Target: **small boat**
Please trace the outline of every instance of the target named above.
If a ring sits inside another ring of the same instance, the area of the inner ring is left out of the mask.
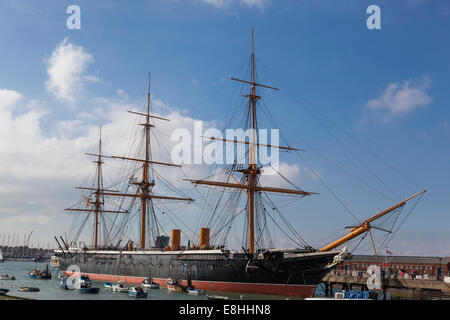
[[[229,297],[212,294],[208,294],[208,292],[206,295],[207,299],[212,300],[229,300]]]
[[[39,288],[33,287],[20,287],[19,289],[18,287],[18,292],[39,292],[40,290]]]
[[[29,273],[29,278],[34,279],[40,279],[47,280],[52,278],[48,265],[47,265],[45,270],[43,271],[41,271],[37,269],[32,269]]]
[[[92,284],[92,282],[89,277],[85,275],[81,275],[79,280],[80,288],[90,288]]]
[[[29,273],[29,278],[34,279],[39,279],[41,275],[41,271],[37,269],[32,269]]]
[[[104,282],[104,287],[108,289],[112,289],[113,287],[113,283],[111,282]]]
[[[146,292],[140,287],[131,287],[128,292],[128,295],[137,298],[146,298],[147,296],[147,292]]]
[[[0,275],[0,280],[15,280],[16,278],[12,275],[4,274],[6,275]]]
[[[115,283],[114,285],[113,283],[112,290],[115,292],[120,292],[125,293],[129,292],[129,288],[127,287],[122,283]]]
[[[60,288],[67,290],[71,290],[75,289],[73,285],[72,286],[68,286],[67,282],[67,278],[65,277],[61,279]]]
[[[52,256],[51,259],[50,264],[54,267],[60,267],[60,261],[58,257],[54,256]]]
[[[182,287],[177,281],[170,279],[169,279],[167,287],[169,291],[180,292],[182,291]]]
[[[9,292],[9,289],[1,289],[0,287],[0,295],[4,295]]]
[[[159,289],[160,287],[161,286],[157,283],[153,282],[152,278],[145,278],[142,283],[142,287],[145,289]]]
[[[41,274],[41,278],[39,279],[43,279],[45,280],[50,279],[52,278],[51,273],[49,270],[49,266],[47,265],[46,264],[46,268]]]
[[[86,275],[81,275],[79,279],[79,286],[78,291],[81,293],[97,294],[99,292],[100,288],[98,288],[92,287],[92,282],[88,276]]]
[[[82,293],[97,294],[99,292],[100,288],[90,287],[86,287],[88,288],[81,288],[80,287],[79,292]]]
[[[198,289],[191,288],[187,288],[187,293],[193,295],[205,295],[207,291]]]

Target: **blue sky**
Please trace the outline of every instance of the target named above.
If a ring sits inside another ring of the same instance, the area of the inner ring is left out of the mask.
[[[227,79],[231,76],[243,76],[242,62],[249,57],[250,29],[255,28],[255,44],[259,81],[281,88],[279,93],[263,91],[267,104],[290,143],[307,149],[304,158],[360,219],[391,205],[392,201],[365,187],[308,148],[306,144],[341,163],[346,170],[387,194],[395,201],[422,190],[389,168],[354,142],[353,137],[388,162],[400,167],[429,191],[403,226],[392,245],[396,252],[406,254],[450,255],[449,243],[450,139],[450,120],[449,101],[450,73],[448,32],[450,28],[450,5],[445,1],[325,1],[165,0],[141,1],[12,1],[2,0],[0,6],[0,89],[9,90],[0,101],[9,116],[18,121],[13,130],[24,130],[40,136],[35,145],[48,147],[55,140],[59,149],[76,145],[81,154],[95,144],[95,125],[101,122],[112,123],[114,118],[104,117],[92,111],[107,104],[138,105],[145,96],[147,71],[152,73],[152,95],[160,102],[161,114],[177,111],[184,117],[208,121],[222,127],[230,115],[231,103],[241,87]],[[4,133],[2,146],[4,175],[0,180],[3,189],[0,233],[34,231],[34,241],[43,243],[67,222],[68,215],[61,211],[77,198],[71,187],[81,182],[82,166],[76,174],[65,176],[64,167],[57,174],[32,176],[31,182],[11,168],[11,159],[24,160],[23,165],[39,172],[39,165],[51,166],[44,158],[34,159],[41,149],[27,148],[26,134],[15,142],[13,133]],[[287,154],[284,160],[293,168],[299,168],[301,174],[290,177],[304,189],[321,193],[318,197],[299,202],[286,210],[297,231],[316,245],[322,244],[319,234],[325,237],[354,221],[319,181],[311,178],[298,156]],[[75,60],[79,68],[72,70],[79,79],[68,83],[66,88],[56,81],[52,90],[51,60],[58,48],[72,49],[81,59]],[[71,3],[81,7],[81,30],[68,30],[66,9]],[[368,30],[366,9],[371,3],[381,7],[381,30]],[[33,191],[42,184],[48,186],[42,194],[31,196],[29,207],[18,204],[23,183]],[[311,103],[313,111],[292,96],[290,89]],[[62,158],[51,163],[65,163],[64,152],[56,152],[51,156]],[[30,119],[32,125],[20,124],[20,116]],[[8,189],[15,181],[20,187],[16,193]],[[21,97],[12,98],[11,90]],[[82,146],[83,137],[90,142]],[[13,100],[7,108],[7,97]],[[43,219],[32,219],[33,213]]]

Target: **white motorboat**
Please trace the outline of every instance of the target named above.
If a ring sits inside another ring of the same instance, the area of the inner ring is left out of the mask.
[[[159,289],[160,287],[161,286],[157,283],[153,282],[152,278],[146,278],[142,283],[142,287],[146,289]]]
[[[146,298],[148,294],[140,287],[131,287],[128,292],[128,295],[137,298]]]
[[[195,295],[205,295],[207,291],[198,289],[191,288],[187,288],[187,290],[188,294]]]
[[[127,287],[122,283],[116,283],[112,285],[112,291],[117,292],[128,293],[130,289]]]

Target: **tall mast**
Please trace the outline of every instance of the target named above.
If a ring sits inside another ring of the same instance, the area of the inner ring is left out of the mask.
[[[87,153],[87,155],[94,156],[98,159],[93,162],[97,164],[97,170],[96,185],[94,188],[82,187],[77,187],[77,189],[86,190],[92,191],[95,196],[95,202],[90,202],[88,198],[84,197],[88,209],[76,208],[68,208],[64,210],[85,213],[94,213],[94,249],[97,250],[99,245],[99,217],[100,213],[127,213],[127,211],[113,210],[105,210],[101,207],[104,203],[103,197],[105,190],[114,193],[119,192],[114,190],[107,190],[103,189],[102,172],[103,157],[102,152],[102,128],[100,125],[99,130],[99,139],[98,154]]]
[[[139,182],[133,183],[139,186],[139,192],[136,194],[120,193],[115,193],[106,190],[100,194],[112,196],[122,197],[141,198],[140,233],[140,250],[146,250],[146,229],[147,215],[148,201],[155,199],[164,200],[195,201],[191,198],[184,198],[167,196],[155,195],[151,192],[151,188],[156,184],[152,181],[150,181],[149,172],[149,166],[152,164],[173,167],[182,167],[171,163],[158,162],[151,159],[150,144],[150,130],[154,125],[150,124],[150,119],[154,119],[166,121],[170,121],[171,120],[153,115],[150,113],[151,109],[150,92],[150,72],[149,74],[147,100],[147,112],[145,113],[130,111],[127,112],[145,117],[145,123],[138,124],[144,126],[145,134],[145,158],[143,159],[120,156],[112,156],[109,158],[131,161],[142,162],[142,180]]]
[[[146,247],[145,241],[146,237],[146,221],[147,205],[149,190],[150,185],[148,175],[150,149],[149,151],[150,125],[150,72],[149,74],[148,90],[147,99],[147,113],[145,127],[145,162],[143,163],[142,180],[141,189],[142,187],[141,210],[141,233],[140,231],[141,238],[140,240],[141,244],[141,248],[143,251]]]
[[[98,158],[96,162],[97,164],[97,189],[95,193],[96,196],[94,206],[94,214],[95,218],[94,227],[94,249],[97,250],[98,248],[98,220],[100,209],[101,204],[100,201],[101,181],[102,167],[103,162],[102,161],[102,157],[101,142],[102,144],[101,135],[101,127],[100,125],[99,134],[99,145]]]
[[[254,51],[254,31],[252,27],[252,52],[251,56],[252,64],[252,76],[251,93],[249,97],[251,110],[251,143],[249,146],[249,156],[248,179],[248,185],[249,189],[248,196],[248,210],[249,232],[249,254],[254,254],[254,195],[255,191],[254,188],[256,177],[256,168],[255,145],[256,139],[255,135],[256,127],[256,105],[257,97],[255,93],[255,74]]]
[[[315,193],[304,191],[299,189],[295,190],[280,188],[259,186],[257,183],[257,176],[261,173],[256,162],[256,147],[264,147],[277,148],[285,150],[304,151],[300,149],[262,144],[257,143],[256,130],[256,106],[257,100],[261,98],[256,93],[256,86],[275,90],[279,90],[276,88],[257,83],[256,84],[255,69],[254,38],[254,32],[252,27],[252,49],[251,58],[252,70],[251,81],[242,80],[234,78],[232,80],[244,83],[250,85],[250,94],[243,96],[249,99],[249,105],[251,116],[251,127],[250,142],[205,137],[209,139],[235,143],[240,143],[249,145],[249,164],[247,169],[235,170],[247,175],[247,184],[216,182],[218,181],[197,180],[185,179],[191,183],[196,184],[228,188],[233,188],[245,190],[248,197],[249,244],[248,253],[252,255],[255,253],[255,237],[254,233],[255,223],[255,192],[285,193],[305,196],[314,194]]]

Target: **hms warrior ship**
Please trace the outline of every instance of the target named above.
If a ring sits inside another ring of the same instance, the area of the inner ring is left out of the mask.
[[[100,137],[98,154],[90,154],[96,158],[96,182],[89,187],[80,187],[87,195],[83,197],[87,207],[67,208],[85,215],[80,225],[84,225],[90,216],[94,216],[93,246],[77,246],[75,242],[61,237],[55,238],[59,246],[52,261],[59,264],[60,268],[70,274],[69,266],[75,265],[79,267],[82,274],[93,280],[106,281],[120,281],[139,284],[148,277],[163,287],[174,280],[183,285],[205,290],[305,297],[312,297],[323,276],[349,256],[346,248],[337,249],[350,240],[370,232],[372,222],[401,208],[411,199],[423,194],[425,190],[376,214],[359,224],[352,227],[347,235],[319,249],[306,245],[293,249],[279,249],[269,246],[265,248],[258,244],[263,237],[264,227],[262,222],[264,213],[263,196],[267,199],[270,194],[285,194],[300,198],[315,194],[298,188],[291,189],[263,186],[260,180],[263,168],[255,161],[258,148],[269,147],[296,152],[301,150],[295,148],[258,144],[255,134],[249,137],[249,141],[233,141],[211,137],[212,140],[245,145],[248,167],[236,163],[222,170],[225,177],[207,180],[185,179],[197,186],[205,186],[220,196],[213,199],[217,202],[212,213],[224,213],[226,219],[219,220],[222,224],[207,223],[200,231],[192,245],[181,246],[181,229],[172,229],[170,238],[159,233],[155,207],[156,202],[194,202],[193,198],[167,194],[161,195],[154,193],[154,166],[181,167],[175,164],[153,161],[151,150],[151,133],[155,121],[170,121],[151,113],[150,92],[150,82],[149,78],[146,112],[128,111],[142,118],[142,134],[143,146],[136,157],[110,156],[102,155],[102,141]],[[103,188],[102,166],[105,158],[119,159],[135,165],[124,191]],[[257,83],[255,77],[255,60],[252,29],[251,80],[231,79],[250,87],[250,92],[243,96],[248,99],[247,126],[254,134],[258,125],[257,120],[258,89],[279,90],[273,87]],[[122,218],[125,223],[119,224],[119,229],[124,230],[131,221],[123,216],[130,216],[132,208],[137,205],[139,243],[135,246],[130,239],[114,238],[108,229],[106,216],[114,216],[113,220]],[[244,245],[241,250],[227,249],[225,239],[231,222],[240,212],[245,215]],[[100,223],[103,228],[103,239],[109,246],[100,243]],[[222,212],[217,208],[225,203],[235,203],[235,207],[225,206]],[[115,205],[114,209],[107,209],[108,198]],[[152,237],[147,234],[149,227],[152,231]],[[297,235],[294,229],[288,225],[291,232]],[[139,181],[135,176],[137,171],[140,175]],[[213,214],[205,220],[212,221]],[[127,209],[126,200],[131,202]],[[240,175],[237,180],[234,175]]]

